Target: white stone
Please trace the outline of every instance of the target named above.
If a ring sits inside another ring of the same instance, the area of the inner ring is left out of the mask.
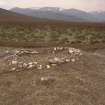
[[[46,68],[49,69],[52,67],[50,65],[46,65]]]
[[[17,50],[14,52],[18,53],[21,51]]]
[[[17,61],[12,61],[11,63],[14,65],[18,63]]]
[[[6,53],[9,53],[8,49],[7,51],[6,49]]]
[[[44,79],[44,77],[41,77],[41,81],[45,80]]]
[[[54,59],[55,61],[59,61],[60,59],[56,57]]]
[[[41,81],[48,81],[49,79],[49,77],[41,77]]]
[[[71,50],[69,47],[69,53],[72,54],[74,52],[72,48]]]
[[[28,69],[30,69],[34,67],[34,65],[28,65]]]
[[[38,54],[40,53],[36,51],[34,51],[30,53],[34,54]]]
[[[51,66],[56,66],[58,64],[51,64]]]
[[[33,64],[37,65],[39,63],[37,62],[33,62]]]
[[[77,61],[73,58],[70,60],[73,62]]]
[[[41,70],[42,69],[42,65],[38,65],[37,69]]]
[[[33,62],[30,62],[27,64],[32,65],[33,65]]]
[[[41,81],[46,81],[48,79],[45,77],[41,77]]]
[[[23,65],[21,64],[18,65],[19,68],[23,68]]]
[[[65,59],[66,62],[70,62],[70,59]]]
[[[23,67],[27,67],[27,64],[25,63],[23,63]]]
[[[63,47],[60,47],[59,50],[63,50]]]
[[[54,47],[54,51],[58,50],[56,49],[58,48]]]
[[[12,68],[12,71],[16,70],[16,68]]]

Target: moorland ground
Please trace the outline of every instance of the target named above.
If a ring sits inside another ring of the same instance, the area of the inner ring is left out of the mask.
[[[75,45],[79,47],[80,45],[84,45],[85,47],[89,45],[90,48],[93,45],[97,45],[101,44],[101,46],[99,48],[103,46],[104,46],[105,38],[105,24],[103,23],[75,23],[59,22],[55,22],[51,21],[53,22],[47,22],[23,23],[10,23],[8,22],[4,23],[4,22],[0,24],[0,45],[4,46],[7,45],[19,47],[35,47],[54,46],[59,45],[65,46],[70,45],[70,46],[74,44]]]
[[[0,105],[105,105],[105,45],[104,47],[105,40],[105,23],[57,23],[27,23],[20,24],[18,23],[4,23],[0,24],[0,83]],[[58,61],[53,65],[49,65],[49,59],[54,59],[52,60]],[[79,57],[77,52],[81,53]],[[77,49],[72,49],[71,47],[75,48]]]

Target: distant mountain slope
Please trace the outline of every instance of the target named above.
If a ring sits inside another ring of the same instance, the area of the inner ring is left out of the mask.
[[[25,9],[21,8],[12,8],[11,11],[23,14],[25,15],[37,17],[44,18],[57,20],[72,21],[84,21],[97,22],[101,22],[105,21],[105,12],[97,13],[99,12],[87,12],[75,9],[63,9],[56,7],[44,7],[42,8],[37,9],[33,8],[34,9],[30,8],[23,8]]]
[[[70,21],[76,21],[74,22],[81,21],[79,22],[87,21],[85,19],[77,17],[73,15],[70,15],[61,13],[59,8],[50,7],[46,7],[44,8],[36,9],[24,8],[26,9],[20,8],[12,8],[11,11],[19,13],[30,16],[33,16],[39,18],[44,18],[53,20],[57,20]]]
[[[94,11],[96,12],[91,12],[91,14],[98,18],[100,21],[104,21],[105,23],[105,11],[100,12]]]
[[[61,11],[63,14],[69,15],[73,15],[80,18],[83,18],[88,21],[99,21],[99,19],[95,16],[94,15],[84,11],[75,9],[65,9]]]
[[[34,18],[30,16],[26,16],[18,13],[13,12],[0,8],[0,22],[29,22],[38,21],[42,21],[42,19],[39,19],[34,17]]]

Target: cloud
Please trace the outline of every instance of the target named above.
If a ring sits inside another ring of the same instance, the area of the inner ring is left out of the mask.
[[[0,5],[2,5],[6,3],[4,1],[0,1]]]
[[[31,7],[37,7],[48,6],[55,7],[70,8],[75,8],[77,9],[88,10],[86,11],[91,10],[105,10],[105,0],[0,0],[0,4],[3,5],[5,4],[5,8],[7,4],[8,6],[6,7],[10,6],[8,7],[24,7],[22,8]]]

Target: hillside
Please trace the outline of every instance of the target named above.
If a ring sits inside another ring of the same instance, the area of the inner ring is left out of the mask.
[[[94,15],[89,13],[90,12],[81,11],[83,10],[73,9],[65,9],[61,11],[63,14],[68,15],[73,15],[77,17],[82,18],[88,21],[92,22],[99,21],[99,19],[95,16]]]
[[[53,8],[44,8],[36,9],[24,8],[26,9],[20,8],[12,8],[11,11],[18,13],[25,14],[23,15],[31,16],[39,18],[42,18],[43,20],[43,18],[51,20],[69,21],[72,22],[70,21],[75,22],[82,22],[87,21],[81,17],[82,18],[72,15],[64,14],[60,12],[59,13],[59,9]]]
[[[96,11],[95,12],[91,12],[91,14],[98,18],[101,22],[102,19],[105,23],[105,11],[99,11],[101,12]]]
[[[43,20],[41,19],[30,16],[26,16],[18,13],[13,12],[0,8],[0,22],[29,22],[40,21],[44,21],[44,18]]]
[[[37,17],[50,19],[57,20],[72,21],[78,21],[93,22],[101,22],[105,21],[105,12],[88,12],[76,9],[63,9],[56,7],[45,7],[36,9],[34,8],[19,8],[15,7],[17,8],[12,8],[11,11],[23,14],[30,16],[34,16]]]

